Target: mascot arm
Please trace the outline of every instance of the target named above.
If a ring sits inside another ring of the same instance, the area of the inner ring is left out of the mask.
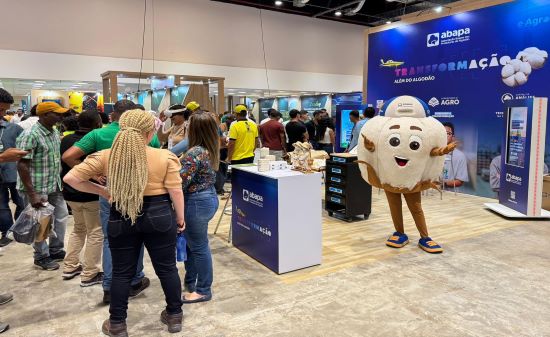
[[[364,145],[365,148],[370,152],[374,152],[375,150],[375,144],[362,134],[361,136],[363,137]]]
[[[437,156],[442,156],[447,154],[451,152],[456,148],[457,144],[456,142],[452,142],[444,147],[441,147],[433,148],[430,153],[430,156],[434,157]]]

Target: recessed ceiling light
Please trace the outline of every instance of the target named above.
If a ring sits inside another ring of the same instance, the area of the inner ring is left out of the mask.
[[[237,92],[240,94],[246,94],[248,92]]]
[[[342,14],[342,12],[341,11],[337,11],[333,14],[336,16],[341,16]]]
[[[275,0],[275,5],[278,6],[282,6],[283,2],[279,0],[277,0],[276,2]]]
[[[43,84],[47,82],[43,81],[33,81],[36,83],[42,83]]]
[[[438,13],[441,13],[443,9],[442,6],[438,6],[434,8],[434,11]]]

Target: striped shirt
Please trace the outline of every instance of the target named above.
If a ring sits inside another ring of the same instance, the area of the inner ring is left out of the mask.
[[[51,131],[38,122],[29,129],[25,130],[17,139],[17,148],[30,152],[22,159],[30,159],[30,173],[33,186],[36,192],[43,194],[48,194],[53,193],[62,189],[61,176],[60,178],[61,168],[60,141],[60,136],[56,130]],[[26,190],[25,189],[20,177],[17,178],[17,189],[22,191]]]

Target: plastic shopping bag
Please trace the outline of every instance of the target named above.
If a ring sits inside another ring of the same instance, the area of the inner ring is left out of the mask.
[[[177,262],[183,262],[187,260],[186,247],[186,241],[185,237],[183,233],[178,233],[177,235],[176,250],[176,258]]]
[[[48,203],[44,203],[44,207],[37,209],[30,204],[25,208],[11,228],[10,228],[8,236],[13,238],[17,242],[27,244],[31,244],[34,242],[44,241],[49,236],[52,229],[52,217],[55,207]]]

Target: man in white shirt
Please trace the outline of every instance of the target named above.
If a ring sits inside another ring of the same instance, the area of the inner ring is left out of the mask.
[[[39,118],[37,117],[36,113],[36,109],[37,105],[35,105],[31,108],[30,112],[30,116],[26,119],[18,123],[18,125],[22,127],[25,130],[30,129],[33,125],[37,123]]]
[[[469,181],[467,166],[467,161],[466,157],[462,151],[456,149],[450,153],[446,155],[445,160],[443,172],[442,176],[445,187],[461,187],[464,183]],[[443,123],[447,133],[447,145],[454,141],[454,125],[449,122]]]
[[[268,117],[264,119],[260,122],[260,125],[262,125],[266,123],[271,120],[271,115],[272,117],[273,113],[279,114],[279,113],[276,109],[270,108],[267,113]],[[283,123],[283,120],[284,119],[280,118],[277,120],[281,123]]]

